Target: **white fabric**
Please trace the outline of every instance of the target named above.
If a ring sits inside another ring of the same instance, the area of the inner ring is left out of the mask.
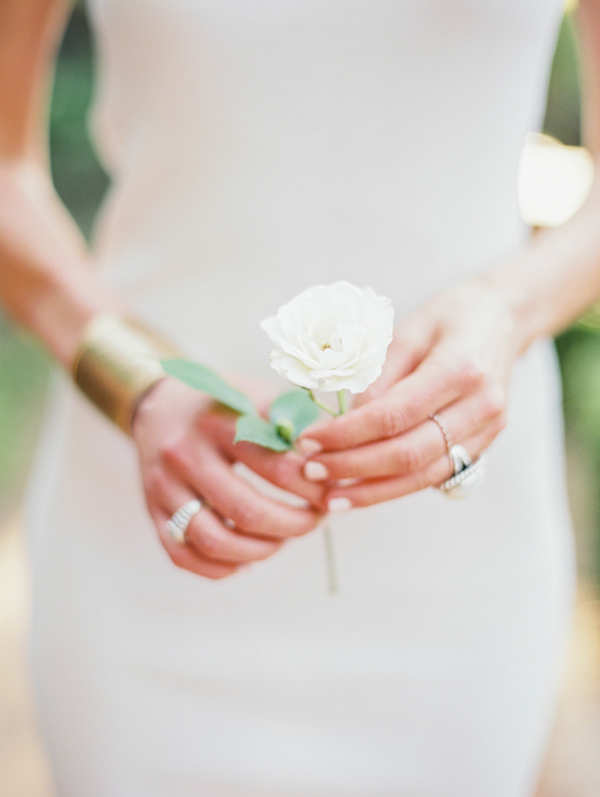
[[[490,449],[488,482],[467,501],[452,503],[433,490],[333,519],[341,591],[334,599],[326,594],[322,537],[316,533],[288,544],[277,556],[221,583],[203,580],[172,567],[145,512],[133,445],[67,385],[59,385],[28,503],[35,577],[34,666],[43,722],[61,797],[521,797],[531,794],[551,722],[572,595],[573,557],[563,482],[560,404],[553,353],[543,341],[521,358],[514,375],[508,428]],[[100,219],[96,250],[105,277],[136,310],[195,357],[217,368],[250,372],[273,380],[268,363],[269,343],[257,324],[291,296],[314,283],[346,279],[392,297],[398,317],[443,287],[458,282],[515,252],[527,236],[516,207],[516,169],[525,132],[539,126],[561,3],[554,0],[96,0],[91,4],[99,45],[101,88],[94,121],[100,149],[116,180]]]

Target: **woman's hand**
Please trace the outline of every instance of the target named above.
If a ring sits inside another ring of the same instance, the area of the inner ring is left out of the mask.
[[[317,526],[323,516],[312,507],[295,507],[263,495],[233,470],[232,465],[240,461],[274,484],[304,498],[311,506],[322,502],[324,488],[305,479],[302,474],[303,458],[294,452],[276,453],[245,442],[234,444],[235,417],[198,392],[167,376],[141,402],[134,419],[133,436],[138,448],[143,483],[148,509],[156,525],[161,542],[175,565],[209,578],[222,578],[235,572],[246,564],[269,557],[279,549],[285,539],[305,534]],[[200,498],[204,506],[190,521],[186,534],[186,545],[176,542],[165,528],[166,522],[182,505],[194,498]]]
[[[328,485],[323,504],[330,510],[371,505],[439,484],[453,474],[443,434],[430,415],[439,413],[454,444],[461,444],[475,460],[505,426],[507,398],[511,368],[519,350],[512,313],[500,294],[481,280],[475,280],[439,296],[406,319],[396,330],[382,375],[346,415],[313,425],[303,433],[298,447],[311,457],[303,469],[308,479]],[[335,483],[345,479],[358,480],[349,486]]]

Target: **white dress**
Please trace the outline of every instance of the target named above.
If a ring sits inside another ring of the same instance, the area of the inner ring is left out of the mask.
[[[58,386],[33,481],[28,513],[34,574],[33,658],[41,717],[62,797],[526,797],[534,786],[551,723],[572,599],[574,565],[564,489],[559,392],[552,348],[541,341],[515,366],[508,427],[490,449],[487,483],[465,502],[450,502],[434,490],[334,518],[340,592],[327,595],[322,536],[315,534],[293,541],[272,558],[220,583],[175,569],[165,554],[145,510],[133,445],[66,383]],[[252,373],[277,381],[268,364],[269,343],[258,322],[309,285],[345,279],[392,297],[398,318],[445,286],[457,283],[519,250],[528,233],[516,212],[516,170],[525,132],[539,127],[562,0],[92,0],[102,79],[93,124],[101,154],[115,178],[95,236],[97,258],[106,280],[125,297],[137,314],[176,342],[188,355],[219,369]]]

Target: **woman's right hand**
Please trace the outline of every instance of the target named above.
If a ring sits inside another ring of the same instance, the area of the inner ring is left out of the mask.
[[[217,579],[230,575],[249,563],[267,558],[276,552],[286,539],[308,533],[321,522],[323,515],[313,508],[322,499],[324,488],[308,481],[302,474],[304,459],[295,452],[277,453],[246,442],[234,444],[236,416],[220,407],[204,395],[167,376],[141,400],[134,419],[133,436],[138,449],[146,502],[164,548],[176,565],[208,578]],[[266,496],[248,483],[232,467],[235,462],[241,462],[272,483],[305,499],[306,507],[297,507]],[[186,532],[186,543],[176,542],[166,528],[167,521],[182,505],[195,498],[201,499],[202,508],[191,520]]]

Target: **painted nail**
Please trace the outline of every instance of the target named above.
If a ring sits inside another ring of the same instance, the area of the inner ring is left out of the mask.
[[[304,465],[304,474],[306,478],[312,481],[321,481],[327,479],[329,475],[327,468],[322,463],[310,460]]]
[[[344,497],[336,497],[329,500],[327,507],[329,512],[339,512],[349,510],[352,506],[351,502],[348,498]]]
[[[318,441],[309,438],[305,438],[298,441],[297,445],[299,450],[306,455],[314,455],[318,453],[322,450],[322,446]]]

